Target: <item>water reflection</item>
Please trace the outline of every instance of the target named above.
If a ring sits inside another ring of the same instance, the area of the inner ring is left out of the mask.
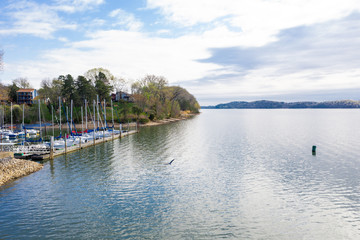
[[[43,170],[0,189],[0,238],[66,238],[75,237],[81,239],[95,238],[208,239],[230,238],[237,239],[358,239],[360,232],[360,219],[358,215],[360,204],[359,151],[360,113],[349,110],[278,110],[205,110],[201,115],[189,120],[162,126],[143,128],[139,134],[102,144],[63,156],[46,163]],[[315,143],[318,147],[317,155],[313,157],[310,150]],[[171,165],[167,164],[171,159],[176,159]]]

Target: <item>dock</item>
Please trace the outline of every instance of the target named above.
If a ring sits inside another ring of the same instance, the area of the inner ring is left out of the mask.
[[[90,141],[86,143],[83,143],[62,149],[58,150],[54,150],[53,155],[51,158],[51,153],[42,155],[42,159],[33,159],[33,157],[31,157],[31,159],[36,160],[45,160],[50,159],[76,151],[78,151],[85,148],[93,146],[110,141],[134,134],[138,132],[139,131],[134,130],[132,131],[124,132],[121,134],[115,134],[109,137],[103,138],[98,139],[94,141]],[[35,158],[39,158],[39,155],[35,155]]]
[[[21,159],[26,159],[38,161],[46,160],[50,159],[76,151],[103,143],[128,136],[134,134],[138,132],[138,130],[133,130],[129,131],[124,131],[120,134],[113,134],[108,137],[102,137],[98,139],[92,140],[85,143],[80,143],[72,146],[68,146],[60,149],[54,149],[56,148],[51,149],[51,147],[38,149],[33,149],[31,144],[30,146],[31,150],[30,152],[28,147],[26,150],[25,148],[21,149],[17,148],[14,144],[9,145],[8,151],[12,152],[14,158]]]

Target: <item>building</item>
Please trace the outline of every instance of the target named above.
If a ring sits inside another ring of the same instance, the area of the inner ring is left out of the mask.
[[[17,103],[20,104],[26,103],[27,104],[32,104],[34,99],[37,95],[37,93],[36,89],[19,89],[17,92]]]
[[[121,101],[133,102],[133,100],[130,94],[124,92],[118,91],[120,92],[116,92],[116,101],[120,101],[123,100]]]

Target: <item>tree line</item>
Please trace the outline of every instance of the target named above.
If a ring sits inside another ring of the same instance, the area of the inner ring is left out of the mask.
[[[178,86],[169,86],[167,79],[165,77],[152,75],[147,75],[131,84],[131,102],[122,101],[113,104],[116,112],[117,121],[124,122],[138,120],[142,122],[173,117],[178,117],[183,113],[198,113],[200,108],[198,103],[194,96],[190,94],[187,90]],[[63,99],[64,104],[68,105],[72,99],[75,106],[83,106],[86,99],[90,104],[99,96],[100,101],[110,103],[111,96],[111,92],[116,91],[125,91],[126,87],[129,83],[125,80],[121,78],[115,78],[107,69],[99,68],[94,68],[75,78],[69,74],[60,76],[51,80],[47,78],[41,82],[41,87],[38,91],[38,98],[46,100],[48,108],[41,108],[46,111],[45,115],[47,120],[51,117],[51,110],[50,105],[53,105],[54,109],[58,109],[58,96]],[[10,101],[16,102],[16,91],[21,88],[31,88],[30,83],[24,78],[14,79],[11,85],[6,86],[2,85],[0,89],[7,93]],[[36,119],[36,110],[32,110],[34,117],[27,114],[27,119]],[[15,106],[16,110],[19,114],[21,109]],[[19,122],[19,116],[17,116],[16,122]],[[27,108],[29,113],[31,106]]]

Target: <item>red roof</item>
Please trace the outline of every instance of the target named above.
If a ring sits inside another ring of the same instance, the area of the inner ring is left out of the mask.
[[[16,92],[32,92],[36,89],[20,89]]]

